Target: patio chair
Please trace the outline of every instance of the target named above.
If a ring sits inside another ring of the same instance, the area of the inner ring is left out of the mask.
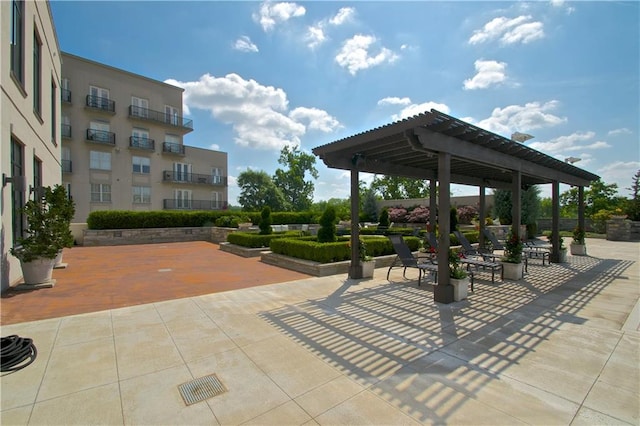
[[[437,280],[437,276],[438,266],[431,262],[419,262],[419,259],[415,257],[401,235],[387,235],[392,244],[397,256],[396,258],[389,268],[387,275],[387,281],[389,278],[390,273],[393,268],[401,267],[404,268],[403,275],[406,279],[406,268],[415,268],[419,270],[418,284],[420,287],[422,276],[428,272],[434,273],[434,284]]]
[[[488,229],[484,228],[482,228],[483,235],[484,235],[487,240],[491,243],[491,246],[492,250],[504,250],[504,246],[498,239],[495,234]]]
[[[494,262],[496,257],[495,255],[482,251],[476,250],[460,231],[452,231],[458,240],[463,249],[465,256],[470,256],[481,257],[485,261],[490,261]]]

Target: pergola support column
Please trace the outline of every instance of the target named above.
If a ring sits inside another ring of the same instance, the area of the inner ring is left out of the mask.
[[[486,189],[484,185],[479,187],[479,247],[482,248],[485,246],[485,238],[483,233],[483,229],[485,228],[486,209],[486,205],[485,194]]]
[[[437,192],[437,179],[430,179],[429,207],[430,211],[429,216],[429,220],[430,230],[435,236],[436,231],[437,215],[437,198],[436,200]]]
[[[450,187],[451,155],[445,151],[438,154],[438,179],[439,183],[438,190],[439,209],[438,222],[439,231],[438,242],[439,249],[437,254],[438,268],[438,282],[434,289],[434,301],[441,303],[453,303],[453,287],[450,283],[448,257],[450,245],[450,217],[449,213],[450,207]]]
[[[559,181],[553,181],[552,184],[552,240],[552,250],[550,256],[550,262],[559,263],[560,259],[559,246],[560,239],[559,228]]]
[[[356,279],[362,278],[363,275],[362,266],[359,259],[359,173],[357,169],[351,169],[351,261],[349,271],[349,278]]]
[[[521,171],[513,171],[512,178],[512,234],[519,239],[523,237],[520,235],[521,213],[521,195],[522,191],[521,186]]]
[[[584,231],[586,231],[585,224],[585,219],[584,192],[584,187],[579,185],[578,190],[578,226]]]

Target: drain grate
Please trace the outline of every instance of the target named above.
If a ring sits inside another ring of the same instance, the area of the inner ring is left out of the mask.
[[[179,385],[179,391],[186,405],[191,405],[221,394],[228,391],[216,375],[212,374],[207,376],[202,377],[183,384]]]

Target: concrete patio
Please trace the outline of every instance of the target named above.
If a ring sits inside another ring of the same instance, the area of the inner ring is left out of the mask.
[[[408,271],[406,281],[398,268],[387,282],[385,269],[377,269],[373,280],[348,280],[345,275],[318,277],[42,320],[2,325],[2,336],[14,334],[32,338],[39,349],[36,361],[25,369],[0,377],[1,425],[82,424],[176,425],[181,424],[298,424],[506,424],[626,424],[640,424],[640,243],[587,239],[589,257],[568,256],[568,263],[543,266],[532,262],[524,281],[491,283],[490,275],[478,273],[474,291],[467,300],[448,305],[434,304],[431,285],[416,286],[416,271]],[[180,384],[215,373],[227,392],[188,406],[177,389]]]

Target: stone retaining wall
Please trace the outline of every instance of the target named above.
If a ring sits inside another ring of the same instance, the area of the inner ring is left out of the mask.
[[[630,220],[623,218],[613,218],[606,221],[606,239],[613,241],[640,241],[640,222]]]
[[[338,274],[348,274],[350,264],[351,260],[324,264],[312,261],[295,258],[277,254],[268,251],[261,253],[261,261],[268,264],[295,271],[321,277]],[[375,258],[375,268],[387,268],[393,263],[397,256],[393,255],[380,256]],[[386,273],[386,269],[377,273]]]
[[[83,230],[82,246],[104,246],[123,245],[178,242],[191,241],[206,241],[216,243],[225,242],[229,234],[238,230],[235,228],[209,227],[181,227],[177,228],[157,228],[102,230]]]

